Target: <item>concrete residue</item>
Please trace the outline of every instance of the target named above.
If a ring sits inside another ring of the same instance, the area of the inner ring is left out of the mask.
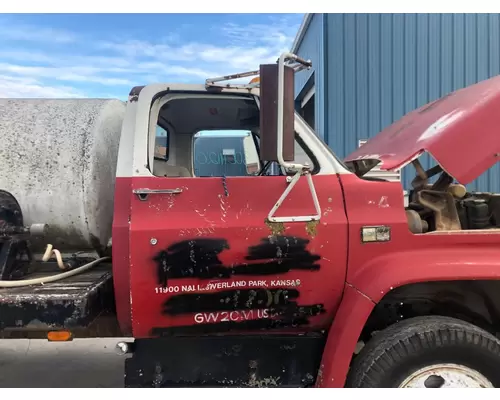
[[[382,196],[379,201],[378,206],[380,208],[386,208],[390,206],[388,202],[388,197],[386,196]]]
[[[316,236],[317,232],[317,227],[319,223],[319,221],[308,221],[310,222],[306,222],[306,229],[307,235],[312,237]]]
[[[271,222],[267,217],[265,220],[265,223],[271,231],[271,235],[274,236],[278,236],[284,233],[285,229],[285,227],[283,223],[281,222]]]

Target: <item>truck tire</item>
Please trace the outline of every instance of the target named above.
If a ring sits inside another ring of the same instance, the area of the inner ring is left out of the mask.
[[[469,323],[453,318],[437,316],[414,317],[397,323],[378,333],[369,341],[354,360],[346,383],[346,387],[369,388],[411,388],[415,387],[428,388],[471,387],[485,388],[500,387],[500,341],[488,332]]]

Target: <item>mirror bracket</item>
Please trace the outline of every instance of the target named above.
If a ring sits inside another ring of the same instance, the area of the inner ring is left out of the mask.
[[[311,68],[312,63],[301,58],[294,54],[288,53],[283,53],[278,60],[278,85],[277,118],[277,162],[284,168],[292,171],[296,171],[288,186],[268,214],[268,220],[271,222],[300,222],[319,221],[321,217],[321,209],[312,177],[309,166],[301,164],[285,161],[283,156],[284,138],[284,126],[285,78],[285,63],[289,61],[295,62],[295,65],[287,65],[296,72],[306,68]],[[316,213],[315,215],[280,217],[275,217],[276,212],[290,193],[302,175],[305,175],[313,201]]]
[[[297,171],[290,182],[288,186],[275,204],[271,210],[268,215],[268,220],[271,222],[300,222],[319,221],[321,216],[321,211],[319,202],[314,184],[312,178],[310,171],[307,168],[301,171]],[[315,215],[298,216],[280,217],[275,217],[276,212],[290,193],[302,175],[305,175],[308,182],[314,205],[316,213]]]

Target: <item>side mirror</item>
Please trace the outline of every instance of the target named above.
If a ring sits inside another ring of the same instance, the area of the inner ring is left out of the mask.
[[[280,101],[283,108],[283,117],[282,121],[283,131],[283,150],[282,155],[284,161],[293,161],[295,157],[294,151],[295,149],[294,142],[295,138],[294,125],[294,113],[295,109],[294,94],[294,78],[295,70],[285,65],[282,79],[283,85],[283,95],[280,100],[278,90],[280,78],[279,75],[279,64],[265,64],[260,66],[260,137],[261,159],[268,161],[275,161],[279,162],[278,155],[278,105]]]
[[[248,135],[243,138],[243,145],[245,160],[246,167],[246,171],[248,175],[256,175],[260,171],[261,167],[258,152],[254,141],[252,135]]]

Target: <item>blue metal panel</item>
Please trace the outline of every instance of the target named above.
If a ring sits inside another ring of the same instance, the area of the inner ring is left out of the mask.
[[[366,67],[368,71],[367,77],[368,83],[367,103],[368,111],[367,109],[368,116],[366,130],[368,130],[368,126],[377,127],[380,131],[381,125],[381,103],[379,100],[381,97],[381,76],[382,72],[381,57],[382,49],[381,34],[378,37],[369,35],[369,32],[374,31],[381,32],[381,17],[378,15],[368,14],[368,23],[366,31],[366,35],[368,36],[368,55]]]
[[[358,140],[360,136],[368,135],[368,122],[369,118],[368,109],[368,88],[369,84],[368,73],[368,21],[367,14],[358,14],[353,22],[355,26],[355,31],[354,38],[355,48],[363,48],[367,51],[359,52],[354,51],[355,64],[355,68],[353,69],[355,90],[355,127]],[[363,115],[367,117],[362,119],[357,118],[357,115]]]
[[[324,112],[326,102],[325,97],[325,85],[326,74],[323,73],[325,56],[324,41],[325,26],[324,21],[327,18],[322,14],[313,14],[306,32],[300,44],[296,53],[301,57],[312,61],[313,67],[309,70],[302,71],[296,74],[295,83],[295,94],[296,98],[300,98],[304,93],[306,88],[315,86],[315,123],[316,131],[320,137],[324,138],[324,126],[326,119]],[[315,82],[310,82],[312,78]]]
[[[322,45],[323,47],[322,14],[314,14],[296,54],[305,59],[310,59],[313,64],[313,68],[310,70],[305,70],[296,74],[295,83],[295,94],[298,96],[314,71],[321,74],[322,58],[323,52]]]
[[[328,34],[327,43],[327,59],[326,64],[328,68],[326,72],[328,73],[325,92],[329,102],[324,114],[328,119],[326,127],[328,129],[325,140],[336,151],[340,151],[345,147],[344,135],[333,136],[331,132],[345,132],[346,128],[348,116],[346,110],[348,107],[344,100],[346,88],[350,87],[345,79],[346,73],[344,68],[346,55],[346,39],[344,26],[347,20],[343,18],[341,14],[329,14],[327,20],[327,30]],[[332,86],[336,90],[331,90]],[[333,71],[336,73],[329,73]]]
[[[300,50],[314,61],[322,57],[316,53],[322,43],[326,48],[324,58],[325,68],[321,69],[321,63],[315,63],[316,94],[324,88],[323,98],[317,101],[316,113],[326,141],[341,158],[358,147],[358,140],[373,137],[381,130],[407,113],[452,91],[491,77],[500,74],[500,14],[325,14],[323,25],[326,30],[325,38],[321,36],[319,14],[315,14]],[[469,186],[472,190],[495,191],[500,192],[500,169],[497,165]],[[410,168],[403,176],[404,184],[408,189],[414,170]],[[297,76],[297,94],[306,82]],[[424,167],[435,165],[429,157],[424,157]],[[321,81],[326,87],[319,87]]]
[[[356,97],[356,75],[355,71],[356,61],[356,53],[355,49],[356,43],[355,37],[356,33],[355,19],[356,15],[346,15],[344,23],[344,38],[345,42],[343,59],[344,63],[344,99],[345,137],[344,147],[342,151],[346,152],[347,148],[352,147],[352,143],[356,143],[357,135],[356,122],[357,116],[355,95]],[[336,142],[329,140],[330,147]],[[328,130],[328,136],[331,136],[332,132]],[[337,148],[334,144],[333,149]],[[331,77],[331,71],[328,71]]]
[[[397,46],[393,41],[393,16],[390,14],[382,14],[380,18],[380,91],[378,99],[372,99],[372,101],[380,103],[381,120],[379,127],[375,130],[380,131],[382,127],[387,126],[393,121],[393,115],[395,106],[394,101],[393,91],[398,78],[397,73],[397,69],[392,57],[393,49]],[[376,15],[372,15],[371,18],[376,18]],[[371,78],[376,80],[376,76]],[[402,76],[399,78],[402,80]]]

